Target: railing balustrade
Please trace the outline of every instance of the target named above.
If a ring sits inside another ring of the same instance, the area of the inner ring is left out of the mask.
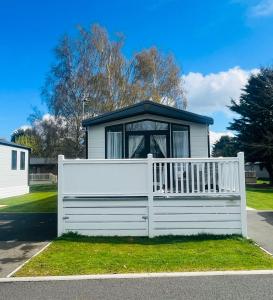
[[[43,181],[55,183],[57,182],[57,176],[51,173],[32,173],[30,174],[29,175],[29,180],[32,182],[45,182]]]
[[[240,194],[239,181],[239,162],[238,158],[225,158],[193,159],[195,158],[179,159],[159,159],[153,158],[153,193],[157,195],[162,195],[166,194],[173,195],[181,194],[190,195],[219,194]]]

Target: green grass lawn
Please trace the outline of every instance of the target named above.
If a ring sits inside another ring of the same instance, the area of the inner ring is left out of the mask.
[[[248,186],[246,190],[247,202],[247,206],[254,208],[258,210],[273,210],[273,187],[265,184],[260,184],[262,185],[256,185],[252,187]]]
[[[0,200],[0,212],[57,212],[57,189],[56,185],[37,185],[35,186],[31,186],[29,194],[3,199]]]
[[[273,258],[261,250],[250,241],[238,236],[206,236],[184,237],[160,237],[151,239],[145,238],[118,238],[88,237],[78,236],[74,234],[67,234],[61,238],[57,239],[44,251],[39,255],[35,257],[17,272],[15,276],[35,276],[58,275],[115,273],[148,272],[200,271],[215,270],[239,270],[262,269],[273,269]]]

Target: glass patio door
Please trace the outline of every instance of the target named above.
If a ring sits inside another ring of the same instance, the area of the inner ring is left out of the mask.
[[[166,158],[167,156],[167,140],[166,135],[162,134],[151,134],[150,137],[150,149],[149,153],[153,154],[153,157],[160,158]]]
[[[146,135],[136,134],[132,135],[129,135],[128,138],[128,158],[144,158],[146,154],[147,150],[146,148],[147,148],[145,136]]]
[[[167,157],[167,138],[165,134],[155,134],[147,132],[146,132],[142,134],[129,134],[128,137],[127,141],[128,145],[127,146],[128,158],[146,158],[149,153],[153,154],[153,156],[159,158],[163,158]]]

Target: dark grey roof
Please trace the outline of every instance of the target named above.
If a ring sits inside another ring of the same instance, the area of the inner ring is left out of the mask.
[[[0,145],[3,145],[13,147],[24,149],[25,149],[30,151],[31,149],[31,148],[21,145],[11,142],[9,142],[5,140],[0,140]]]
[[[91,118],[87,119],[82,122],[82,125],[86,127],[100,124],[112,121],[119,120],[130,117],[143,114],[150,114],[162,116],[171,118],[181,120],[204,124],[213,124],[213,119],[209,117],[193,113],[183,110],[150,101],[143,101],[136,104],[120,109],[110,112]]]
[[[30,160],[30,165],[50,165],[55,164],[53,165],[57,164],[57,159],[53,158],[43,158],[31,157]]]

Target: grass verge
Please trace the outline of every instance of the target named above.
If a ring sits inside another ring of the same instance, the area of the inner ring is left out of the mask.
[[[195,271],[226,270],[273,269],[273,258],[258,248],[254,243],[239,236],[211,236],[205,235],[186,237],[176,237],[172,236],[155,238],[151,239],[146,238],[120,237],[109,238],[101,237],[89,237],[79,236],[75,234],[67,234],[62,237],[57,239],[43,252],[34,258],[15,274],[15,276],[34,276],[95,274],[112,273],[154,272]]]
[[[0,207],[0,213],[3,212],[57,212],[57,189],[56,185],[37,185],[30,187],[30,193],[25,195],[13,197],[8,198],[0,200],[0,205],[3,207]]]
[[[256,185],[252,187],[251,186],[247,186],[246,192],[247,198],[247,206],[251,207],[258,210],[273,210],[273,187],[262,184],[260,185]]]

